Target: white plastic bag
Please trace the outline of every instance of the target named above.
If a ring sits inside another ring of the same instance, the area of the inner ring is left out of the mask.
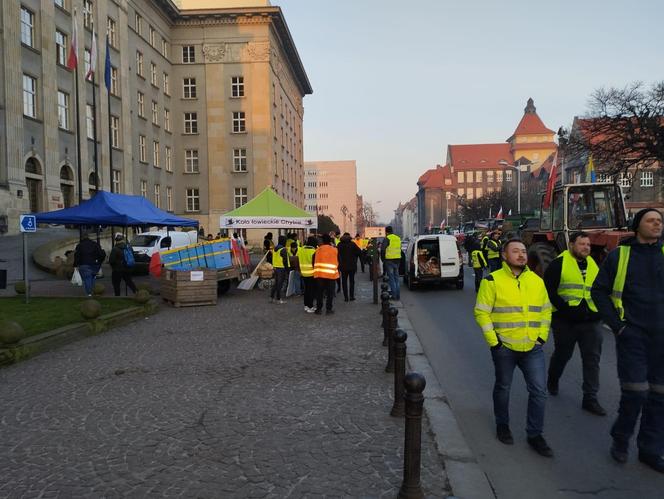
[[[83,282],[79,271],[78,268],[74,268],[74,271],[71,280],[71,284],[75,286],[82,286]]]

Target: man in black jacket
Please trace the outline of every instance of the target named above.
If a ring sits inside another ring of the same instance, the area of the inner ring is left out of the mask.
[[[115,238],[115,245],[111,251],[109,257],[109,264],[112,270],[111,280],[115,296],[121,296],[121,283],[123,279],[127,286],[134,294],[138,291],[133,281],[131,274],[131,269],[127,265],[124,254],[128,244],[122,235],[118,234]],[[131,247],[128,248],[131,252]]]
[[[567,363],[573,354],[575,346],[578,342],[583,368],[583,397],[582,408],[595,415],[604,416],[606,412],[596,399],[599,388],[599,367],[602,345],[602,328],[600,324],[600,317],[590,295],[590,291],[599,269],[594,259],[590,256],[591,246],[589,234],[582,232],[577,232],[570,235],[569,250],[564,252],[550,263],[544,274],[544,280],[550,300],[554,308],[552,323],[555,348],[549,365],[547,387],[550,394],[556,396],[559,390],[559,380]]]
[[[639,460],[660,473],[664,473],[664,385],[664,249],[662,243],[662,214],[654,208],[645,208],[635,215],[632,227],[637,236],[624,242],[609,254],[603,264],[592,288],[592,297],[604,322],[611,328],[616,336],[616,349],[618,373],[621,385],[621,397],[618,416],[611,430],[613,441],[610,454],[619,463],[627,462],[629,442],[640,414],[641,420],[637,442],[639,450]]]
[[[84,233],[81,240],[75,249],[74,266],[78,269],[82,279],[86,295],[91,296],[94,288],[95,278],[106,256],[106,254],[97,242],[90,239],[88,233]]]

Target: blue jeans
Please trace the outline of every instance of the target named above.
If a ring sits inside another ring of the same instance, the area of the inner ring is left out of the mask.
[[[384,270],[388,278],[388,282],[393,299],[398,300],[400,299],[399,265],[400,261],[395,259],[396,260],[384,260]]]
[[[91,295],[94,287],[95,279],[96,275],[98,272],[98,266],[94,265],[79,265],[78,269],[82,279],[84,288],[86,295]]]
[[[546,397],[546,380],[545,357],[541,344],[536,344],[534,348],[527,352],[517,352],[503,346],[491,350],[495,371],[495,382],[493,392],[494,411],[496,424],[504,424],[509,425],[509,399],[514,370],[517,365],[522,372],[529,392],[526,431],[528,437],[534,437],[543,433],[543,427]]]
[[[640,451],[650,455],[664,455],[664,333],[649,334],[637,328],[628,325],[616,339],[618,375],[621,383],[621,398],[617,418],[611,430],[612,437],[627,442],[633,433],[640,414],[641,419],[637,442]]]

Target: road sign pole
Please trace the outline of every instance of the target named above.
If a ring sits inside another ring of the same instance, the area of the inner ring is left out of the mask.
[[[28,304],[29,302],[29,294],[30,290],[29,286],[28,265],[28,244],[27,233],[23,231],[23,255],[24,273],[25,295],[25,303]]]

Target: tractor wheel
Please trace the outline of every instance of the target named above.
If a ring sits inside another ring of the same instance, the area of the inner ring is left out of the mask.
[[[534,243],[528,250],[528,264],[531,270],[542,276],[551,261],[557,257],[557,252],[552,246],[546,243]]]

